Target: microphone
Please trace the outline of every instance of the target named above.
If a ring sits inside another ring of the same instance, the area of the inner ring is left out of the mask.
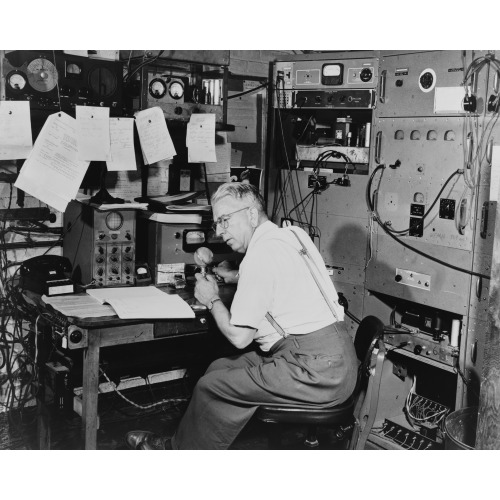
[[[201,274],[205,277],[207,273],[207,266],[213,262],[213,252],[206,247],[199,247],[194,254],[194,258],[195,262],[201,269]]]

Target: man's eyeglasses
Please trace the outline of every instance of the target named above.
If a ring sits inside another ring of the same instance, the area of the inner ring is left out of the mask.
[[[217,226],[219,225],[225,230],[227,229],[229,225],[229,221],[232,215],[239,212],[253,207],[248,206],[250,207],[245,207],[237,210],[228,214],[221,215],[219,218],[216,219],[212,225],[212,227],[215,233],[217,230]]]

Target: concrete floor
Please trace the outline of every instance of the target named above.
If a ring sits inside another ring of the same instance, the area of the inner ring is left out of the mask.
[[[126,450],[125,436],[128,431],[136,429],[150,430],[168,436],[173,434],[187,405],[191,389],[188,383],[176,381],[148,387],[129,389],[123,393],[130,399],[143,406],[164,399],[173,399],[180,400],[148,410],[141,410],[126,402],[114,392],[100,395],[99,400],[100,426],[97,437],[98,450]],[[30,450],[38,448],[37,441],[36,408],[27,408],[20,416],[17,412],[9,414],[0,413],[0,449]],[[82,429],[82,419],[73,411],[66,416],[60,412],[52,411],[51,432],[51,449],[60,450],[83,450]],[[268,450],[267,434],[269,426],[253,419],[241,433],[230,448],[238,450]],[[283,449],[304,449],[305,428],[293,426],[281,427]],[[321,449],[343,449],[343,444],[335,441],[333,432],[326,428],[317,431]]]

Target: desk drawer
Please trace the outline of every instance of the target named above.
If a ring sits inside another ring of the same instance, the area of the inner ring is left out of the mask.
[[[208,332],[208,312],[198,312],[195,319],[181,319],[159,322],[155,322],[153,332],[154,338],[159,338],[181,336],[196,333],[201,333]]]

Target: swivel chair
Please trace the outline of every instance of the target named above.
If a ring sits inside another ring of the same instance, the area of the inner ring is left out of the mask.
[[[378,400],[378,392],[380,384],[380,373],[385,354],[383,343],[384,325],[376,316],[367,316],[360,323],[357,329],[354,342],[356,353],[360,362],[356,386],[351,396],[342,404],[329,408],[311,408],[268,406],[259,406],[255,414],[255,418],[264,423],[279,424],[299,424],[307,426],[307,435],[304,445],[310,448],[317,448],[319,444],[317,438],[317,427],[321,425],[332,427],[336,440],[341,441],[350,439],[349,448],[352,449],[357,446],[360,428],[360,423],[356,416],[362,402],[360,397],[362,394],[371,395],[370,415],[365,423],[361,437],[363,446],[374,419]],[[269,434],[269,447],[273,449],[281,448],[281,437],[276,425],[271,427]],[[372,372],[371,367],[373,350],[378,344],[379,352],[377,359],[376,373]],[[373,386],[373,380],[378,387]],[[372,386],[368,387],[370,381]]]

